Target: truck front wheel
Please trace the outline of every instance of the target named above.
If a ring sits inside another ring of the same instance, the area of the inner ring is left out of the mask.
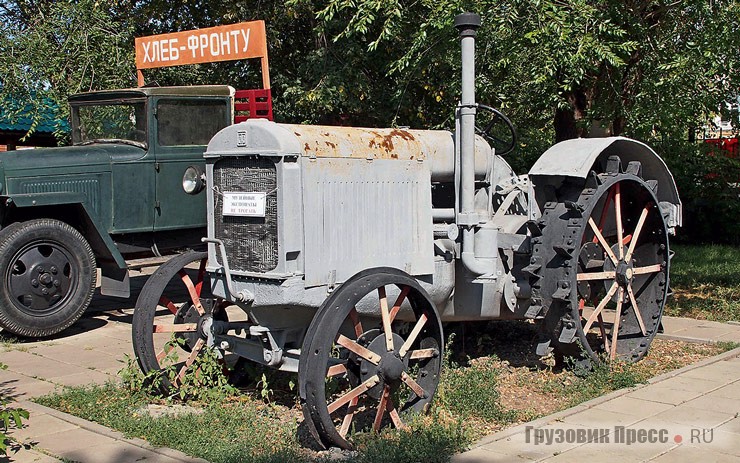
[[[95,288],[96,278],[96,268],[95,257],[90,246],[85,239],[76,229],[61,221],[49,219],[38,219],[17,223],[0,230],[0,271],[2,278],[0,285],[0,327],[13,334],[28,337],[45,337],[61,332],[79,319],[89,305]]]

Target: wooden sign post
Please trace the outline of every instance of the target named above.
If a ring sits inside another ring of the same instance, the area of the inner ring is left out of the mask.
[[[260,58],[263,84],[263,89],[270,89],[269,69],[266,39],[265,24],[262,20],[229,25],[135,38],[137,75],[139,87],[144,85],[143,69],[253,58]]]

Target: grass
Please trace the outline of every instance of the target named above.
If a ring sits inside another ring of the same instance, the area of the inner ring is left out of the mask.
[[[678,368],[735,347],[729,344],[706,345],[656,339],[647,358],[637,364],[600,366],[584,377],[543,364],[532,352],[531,338],[537,333],[534,325],[520,322],[494,322],[450,325],[447,330],[454,333],[452,348],[448,350],[446,364],[431,413],[425,416],[404,417],[412,432],[387,429],[379,435],[368,433],[354,433],[355,452],[343,454],[342,459],[349,463],[419,462],[442,463],[488,433],[558,411],[617,389],[635,385],[663,372]],[[126,436],[143,438],[155,445],[171,447],[214,463],[249,462],[323,462],[337,456],[312,450],[312,441],[302,423],[302,415],[295,391],[284,378],[268,376],[268,386],[274,393],[264,397],[261,384],[233,393],[216,392],[201,395],[211,399],[192,402],[202,413],[153,418],[144,410],[149,403],[168,405],[168,401],[147,395],[132,382],[127,386],[114,384],[69,389],[35,400],[40,403],[122,431]]]
[[[675,255],[671,263],[671,286],[675,295],[669,300],[665,310],[666,315],[677,316],[725,322],[730,321],[740,321],[740,248],[721,245],[706,245],[700,246],[674,245]]]
[[[125,389],[115,384],[74,388],[37,399],[37,402],[117,429],[129,437],[141,437],[156,446],[166,446],[215,463],[234,463],[247,461],[256,463],[315,462],[324,459],[320,454],[301,444],[301,440],[307,439],[306,430],[298,423],[298,410],[272,403],[266,403],[248,394],[229,398],[224,401],[201,405],[204,412],[154,418],[141,410],[152,401],[152,397]],[[359,451],[345,460],[351,463],[380,462],[448,461],[451,455],[462,450],[470,441],[462,426],[448,418],[432,415],[410,420],[411,432],[388,430],[377,436],[367,434],[355,436]]]

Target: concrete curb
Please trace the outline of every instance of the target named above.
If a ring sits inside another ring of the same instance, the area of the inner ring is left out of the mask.
[[[509,438],[514,435],[525,431],[526,427],[541,427],[556,421],[561,421],[567,417],[592,408],[610,400],[618,398],[631,392],[669,379],[686,372],[725,360],[740,356],[740,347],[723,353],[716,356],[705,359],[679,369],[664,373],[655,377],[648,379],[646,383],[634,387],[621,389],[617,390],[605,395],[587,401],[565,410],[560,411],[553,414],[500,431],[485,437],[470,446],[467,451],[473,450],[487,444]]]
[[[192,457],[184,453],[177,450],[164,447],[154,447],[145,440],[137,438],[127,438],[120,432],[94,422],[88,421],[83,419],[31,401],[22,401],[17,404],[32,413],[46,414],[67,422],[87,431],[138,447],[151,452],[187,463],[210,463],[206,460]]]
[[[660,333],[656,335],[656,338],[666,340],[681,341],[690,343],[709,344],[716,344],[721,341],[715,339],[699,338],[687,336],[678,335],[674,334],[668,334]]]

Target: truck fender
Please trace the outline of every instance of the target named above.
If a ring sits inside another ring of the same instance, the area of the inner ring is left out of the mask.
[[[98,264],[101,269],[101,294],[120,297],[130,297],[129,280],[126,262],[110,236],[97,220],[87,203],[84,194],[72,192],[55,192],[48,194],[17,194],[0,196],[0,216],[4,221],[11,222],[46,217],[59,219],[78,229],[89,243],[95,253]]]
[[[624,167],[631,161],[640,161],[644,178],[658,181],[657,197],[669,228],[682,225],[682,206],[674,179],[663,160],[648,146],[641,142],[623,137],[607,137],[607,138],[573,139],[561,142],[551,147],[538,159],[528,173],[536,186],[539,177],[573,177],[585,179],[593,169],[599,171],[598,166],[604,166],[609,156],[618,156]]]

